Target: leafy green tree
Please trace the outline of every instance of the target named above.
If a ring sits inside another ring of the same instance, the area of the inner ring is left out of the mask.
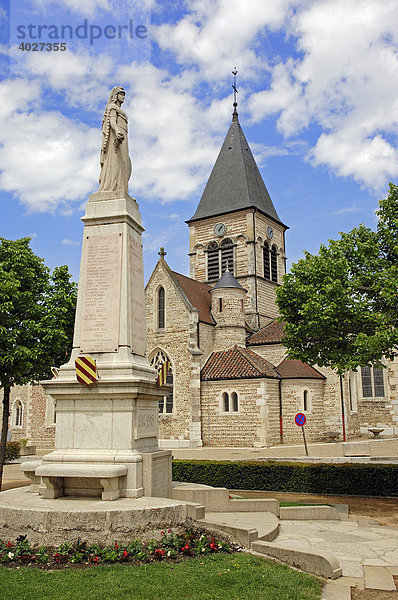
[[[378,211],[379,221],[376,232],[362,225],[348,233],[342,233],[340,239],[321,246],[318,255],[305,254],[305,258],[292,266],[291,272],[284,277],[283,285],[277,290],[277,301],[285,329],[284,343],[293,357],[310,363],[334,368],[341,375],[346,371],[370,364],[380,364],[383,357],[392,358],[397,354],[398,334],[398,187],[391,183],[388,197],[380,202],[380,207]]]
[[[0,451],[0,490],[4,463],[9,413],[10,392],[13,385],[23,385],[51,375],[51,366],[59,366],[66,361],[71,351],[75,310],[77,294],[77,285],[70,281],[70,275],[66,266],[56,268],[52,275],[41,259],[35,255],[30,247],[30,238],[24,238],[14,241],[0,238],[0,387],[3,391],[3,412]]]
[[[309,363],[334,368],[340,376],[343,434],[345,440],[344,406],[342,377],[347,370],[353,370],[370,364],[381,365],[383,358],[392,358],[397,355],[398,341],[398,186],[390,184],[388,197],[380,202],[380,207],[377,213],[379,219],[376,232],[362,225],[348,233],[341,233],[340,239],[321,246],[318,256],[305,252],[305,258],[293,265],[290,273],[285,275],[283,284],[277,291],[277,302],[282,320],[285,324],[284,344],[288,349],[291,356]]]

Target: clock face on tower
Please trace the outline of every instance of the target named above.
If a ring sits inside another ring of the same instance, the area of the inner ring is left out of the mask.
[[[267,237],[270,239],[272,239],[274,234],[273,228],[270,226],[268,226],[267,231]]]
[[[220,236],[224,235],[224,234],[226,231],[226,227],[224,223],[217,223],[214,228],[214,231],[215,235]]]

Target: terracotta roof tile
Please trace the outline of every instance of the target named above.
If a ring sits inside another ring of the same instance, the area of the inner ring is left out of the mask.
[[[278,365],[276,369],[282,379],[294,379],[298,378],[313,379],[321,379],[323,380],[327,378],[323,375],[313,367],[297,359],[291,359],[287,357]]]
[[[199,282],[176,272],[172,271],[172,275],[183,290],[193,306],[199,310],[199,320],[202,322],[214,325],[210,312],[211,306],[211,298],[209,292],[211,287],[204,283]]]
[[[253,378],[261,377],[276,378],[280,378],[273,365],[249,349],[236,346],[233,347],[224,351],[212,353],[201,371],[201,379],[213,380],[222,379]]]
[[[247,345],[257,345],[279,343],[283,340],[284,328],[284,324],[277,321],[273,321],[249,337],[247,341]]]

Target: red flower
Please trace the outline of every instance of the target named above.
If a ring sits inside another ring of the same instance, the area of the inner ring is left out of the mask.
[[[12,546],[12,544],[9,540],[7,543],[7,548],[11,548]]]
[[[117,550],[119,549],[119,546],[115,540],[114,549]]]
[[[128,556],[128,553],[125,549],[123,552],[123,555],[121,556],[126,557]]]
[[[209,544],[209,546],[211,550],[215,550],[217,547],[217,545],[213,542]]]

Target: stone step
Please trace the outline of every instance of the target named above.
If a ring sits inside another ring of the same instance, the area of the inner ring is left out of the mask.
[[[350,586],[341,585],[336,583],[327,583],[323,589],[322,594],[321,600],[351,600],[351,590]]]
[[[365,565],[363,568],[364,572],[365,584],[365,589],[375,589],[389,591],[396,591],[396,588],[393,577],[387,568],[379,566],[375,566]]]

